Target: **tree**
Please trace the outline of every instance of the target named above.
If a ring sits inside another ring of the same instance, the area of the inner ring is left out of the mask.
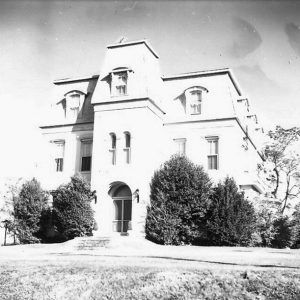
[[[274,222],[278,216],[277,215],[273,203],[267,200],[265,201],[260,200],[262,199],[256,199],[256,205],[255,209],[256,213],[256,233],[259,235],[260,241],[257,245],[260,246],[269,247],[271,246],[276,234],[276,229],[274,226]]]
[[[293,245],[291,246],[298,248],[300,247],[300,203],[298,203],[295,207],[295,209],[292,215],[291,223],[292,233],[292,239]]]
[[[238,191],[238,188],[235,182],[232,178],[227,177],[224,181],[219,183],[213,190],[211,197],[211,203],[207,217],[207,225],[208,242],[213,245],[241,246],[245,246],[251,243],[252,234],[254,233],[256,224],[255,211],[251,203],[244,199],[244,194]]]
[[[300,135],[300,128],[294,127],[289,129],[285,129],[279,126],[278,125],[274,131],[269,131],[268,136],[270,141],[263,150],[265,161],[263,164],[259,165],[259,169],[264,175],[266,182],[269,187],[271,196],[280,204],[280,210],[282,214],[289,205],[289,200],[296,198],[300,195],[300,156],[292,149],[295,142],[299,141]]]
[[[275,220],[273,225],[276,231],[276,233],[273,240],[272,241],[272,246],[276,248],[283,248],[290,247],[292,244],[292,230],[289,218],[286,216],[281,215]]]
[[[204,172],[203,168],[194,164],[184,156],[174,155],[159,170],[155,172],[150,185],[151,190],[150,197],[150,205],[147,209],[146,225],[145,229],[146,233],[146,238],[160,244],[196,244],[202,239],[205,233],[204,228],[205,218],[209,204],[209,196],[211,187],[211,183],[208,175]]]
[[[21,188],[19,193],[13,196],[13,209],[12,213],[13,217],[13,221],[11,224],[11,230],[13,230],[21,243],[35,243],[41,241],[41,227],[40,220],[43,212],[48,209],[48,198],[46,193],[42,189],[38,181],[34,177],[33,179],[24,183]]]
[[[62,185],[52,193],[53,197],[53,222],[58,232],[60,233],[62,240],[68,240],[80,236],[91,235],[95,224],[94,217],[94,213],[91,207],[91,202],[94,197],[94,193],[91,191],[89,183],[79,176],[73,176],[68,184]]]

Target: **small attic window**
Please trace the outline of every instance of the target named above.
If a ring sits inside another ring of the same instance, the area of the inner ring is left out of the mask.
[[[120,96],[128,94],[127,93],[127,72],[119,72],[113,74],[113,79],[114,87],[115,91],[114,91],[116,96]]]
[[[186,103],[186,112],[187,114],[196,115],[201,114],[203,110],[203,94],[204,92],[208,92],[208,90],[202,87],[198,86],[194,86],[189,88],[184,91]]]
[[[82,114],[81,112],[85,97],[85,94],[82,92],[77,90],[73,90],[65,94],[65,99],[66,103],[65,108],[65,115],[67,119],[77,119],[79,116],[80,118]]]
[[[112,70],[111,75],[111,96],[126,96],[128,93],[128,80],[130,69],[125,67],[120,67]]]

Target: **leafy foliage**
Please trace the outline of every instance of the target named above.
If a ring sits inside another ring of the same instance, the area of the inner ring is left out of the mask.
[[[20,191],[18,195],[13,197],[13,214],[12,212],[14,218],[13,223],[10,224],[11,230],[13,230],[21,243],[33,243],[40,242],[41,228],[40,223],[40,219],[42,214],[48,207],[48,199],[46,193],[42,189],[40,185],[34,177],[32,180],[25,182],[22,186]]]
[[[172,244],[176,245],[184,243],[187,244],[194,244],[199,242],[204,236],[203,226],[205,222],[205,218],[209,204],[209,196],[211,185],[208,175],[204,172],[203,168],[194,164],[185,157],[176,155],[162,165],[160,170],[156,171],[152,179],[151,184],[150,205],[147,209],[146,226],[146,238],[157,243],[164,244]]]
[[[235,181],[231,178],[227,177],[223,183],[219,183],[215,188],[211,196],[211,203],[207,220],[208,242],[214,245],[242,246],[250,244],[252,236],[255,230],[255,212],[252,204],[245,199],[243,193],[239,192]]]
[[[293,213],[291,221],[292,239],[292,246],[298,248],[299,248],[300,242],[300,203],[299,203],[295,206],[295,210]]]
[[[274,226],[274,222],[277,216],[276,212],[276,208],[273,207],[274,205],[268,201],[263,201],[263,202],[259,204],[256,208],[256,233],[259,237],[256,244],[255,242],[253,246],[258,246],[269,247],[272,245],[272,241],[275,237],[276,233],[276,229]],[[257,202],[260,199],[256,199]]]
[[[60,186],[57,190],[53,192],[53,221],[57,230],[61,235],[61,239],[66,240],[71,239],[75,237],[87,235],[91,235],[95,223],[93,215],[94,215],[93,211],[91,207],[91,202],[94,196],[90,189],[89,183],[79,176],[73,176],[70,183]]]
[[[274,239],[272,241],[272,246],[276,248],[281,248],[290,247],[292,243],[292,231],[290,222],[288,216],[281,216],[275,220],[273,224],[275,228],[276,232]]]
[[[300,135],[300,128],[296,127],[285,129],[278,125],[274,131],[269,131],[268,136],[270,141],[263,150],[264,156],[266,160],[263,164],[259,165],[259,169],[266,179],[266,183],[269,187],[271,196],[276,199],[280,205],[282,215],[288,206],[289,208],[289,200],[296,198],[300,195],[300,155],[293,150],[292,147],[295,142],[299,141]]]

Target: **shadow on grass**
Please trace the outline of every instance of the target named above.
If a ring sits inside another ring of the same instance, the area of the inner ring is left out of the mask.
[[[225,262],[216,261],[212,261],[193,259],[185,258],[181,258],[162,256],[137,256],[115,255],[110,255],[92,254],[80,253],[82,254],[66,253],[51,253],[55,255],[68,256],[82,256],[97,257],[101,257],[122,258],[142,258],[157,259],[161,259],[178,261],[195,262],[212,264],[225,265],[233,266],[250,267],[276,268],[297,269],[299,269],[300,271],[300,267],[288,266],[269,264],[244,264]]]

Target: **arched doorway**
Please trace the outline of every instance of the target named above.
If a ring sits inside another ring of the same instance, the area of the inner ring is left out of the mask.
[[[113,231],[122,233],[120,235],[127,235],[129,230],[131,230],[132,208],[132,194],[130,189],[125,183],[119,183],[112,187],[110,193],[112,197],[114,206],[114,210]]]

